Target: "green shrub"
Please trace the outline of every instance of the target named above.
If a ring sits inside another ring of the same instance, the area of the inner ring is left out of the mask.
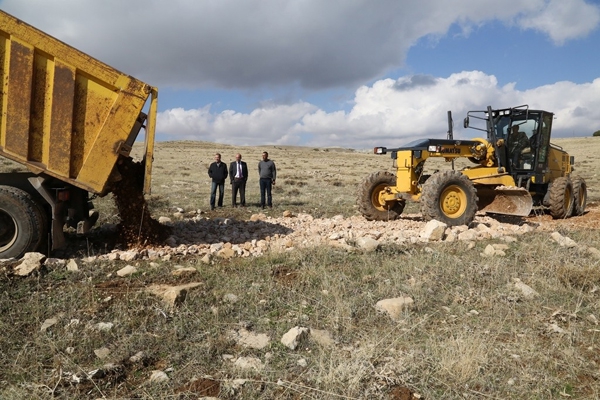
[[[593,135],[594,137],[599,136],[600,136],[600,130],[596,131],[593,133]]]

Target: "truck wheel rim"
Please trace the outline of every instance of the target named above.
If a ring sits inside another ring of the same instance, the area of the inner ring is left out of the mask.
[[[0,211],[0,251],[4,251],[12,246],[16,240],[18,232],[18,227],[15,220],[7,213],[1,210]]]
[[[461,216],[465,211],[467,202],[467,198],[465,193],[459,186],[453,185],[444,189],[440,198],[440,203],[442,212],[449,218],[457,218]]]

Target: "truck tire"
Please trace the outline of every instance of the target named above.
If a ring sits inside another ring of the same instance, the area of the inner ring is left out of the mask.
[[[367,220],[384,221],[397,219],[404,209],[405,205],[405,200],[400,200],[390,204],[379,202],[379,193],[383,191],[386,187],[392,187],[396,185],[396,176],[386,171],[380,171],[370,175],[362,181],[359,187],[357,199],[357,203],[359,211]]]
[[[580,176],[576,176],[570,181],[572,182],[574,198],[574,204],[572,214],[574,216],[579,216],[584,214],[587,202],[587,185],[584,179]]]
[[[19,258],[25,253],[37,250],[41,243],[44,236],[44,217],[39,207],[29,194],[24,191],[13,187],[5,186],[0,186],[0,258]]]
[[[472,182],[464,175],[458,171],[444,171],[433,174],[424,184],[421,199],[421,212],[424,219],[428,221],[434,219],[445,223],[449,226],[454,226],[467,225],[472,222],[477,211],[477,192]]]
[[[559,177],[553,181],[549,188],[549,207],[550,213],[554,219],[567,218],[572,214],[574,203],[573,187],[571,181],[566,177]]]

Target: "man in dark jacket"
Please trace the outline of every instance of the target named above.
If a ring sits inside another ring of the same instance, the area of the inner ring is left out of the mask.
[[[223,207],[223,200],[224,184],[228,174],[227,166],[221,162],[221,155],[218,153],[216,153],[214,158],[215,162],[211,163],[208,170],[208,175],[212,180],[211,191],[210,204],[211,210],[215,210],[215,202],[217,186],[219,190],[218,207]]]
[[[258,165],[259,179],[261,199],[261,206],[264,210],[266,204],[270,208],[272,208],[272,186],[275,185],[276,177],[276,168],[274,162],[268,158],[268,152],[262,152],[262,161],[260,161]]]
[[[237,207],[236,201],[237,197],[238,189],[240,194],[240,204],[242,207],[246,207],[245,196],[245,189],[248,176],[248,171],[246,162],[241,161],[242,157],[240,153],[235,156],[236,160],[230,164],[229,171],[230,182],[232,186],[232,206]]]

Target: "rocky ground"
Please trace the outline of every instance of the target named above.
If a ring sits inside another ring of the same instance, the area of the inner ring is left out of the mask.
[[[534,231],[553,231],[561,227],[569,229],[584,228],[598,228],[600,224],[600,209],[595,205],[591,205],[585,215],[564,220],[554,220],[547,214],[533,215],[526,218],[479,214],[470,226],[449,227],[436,221],[424,222],[418,214],[407,214],[395,221],[367,221],[362,216],[323,218],[314,218],[308,214],[294,214],[289,211],[283,211],[281,217],[269,217],[261,213],[253,214],[249,220],[238,220],[226,217],[208,218],[200,211],[186,212],[180,208],[171,216],[163,216],[158,219],[165,226],[173,230],[164,245],[125,250],[113,250],[109,253],[89,257],[88,260],[101,259],[130,261],[136,259],[167,260],[174,256],[197,255],[207,264],[214,257],[226,258],[259,256],[269,251],[290,251],[294,249],[326,245],[353,251],[357,249],[373,249],[386,244],[408,244],[434,242],[474,241],[500,237],[505,240]],[[103,230],[113,230],[114,226],[105,226]]]

